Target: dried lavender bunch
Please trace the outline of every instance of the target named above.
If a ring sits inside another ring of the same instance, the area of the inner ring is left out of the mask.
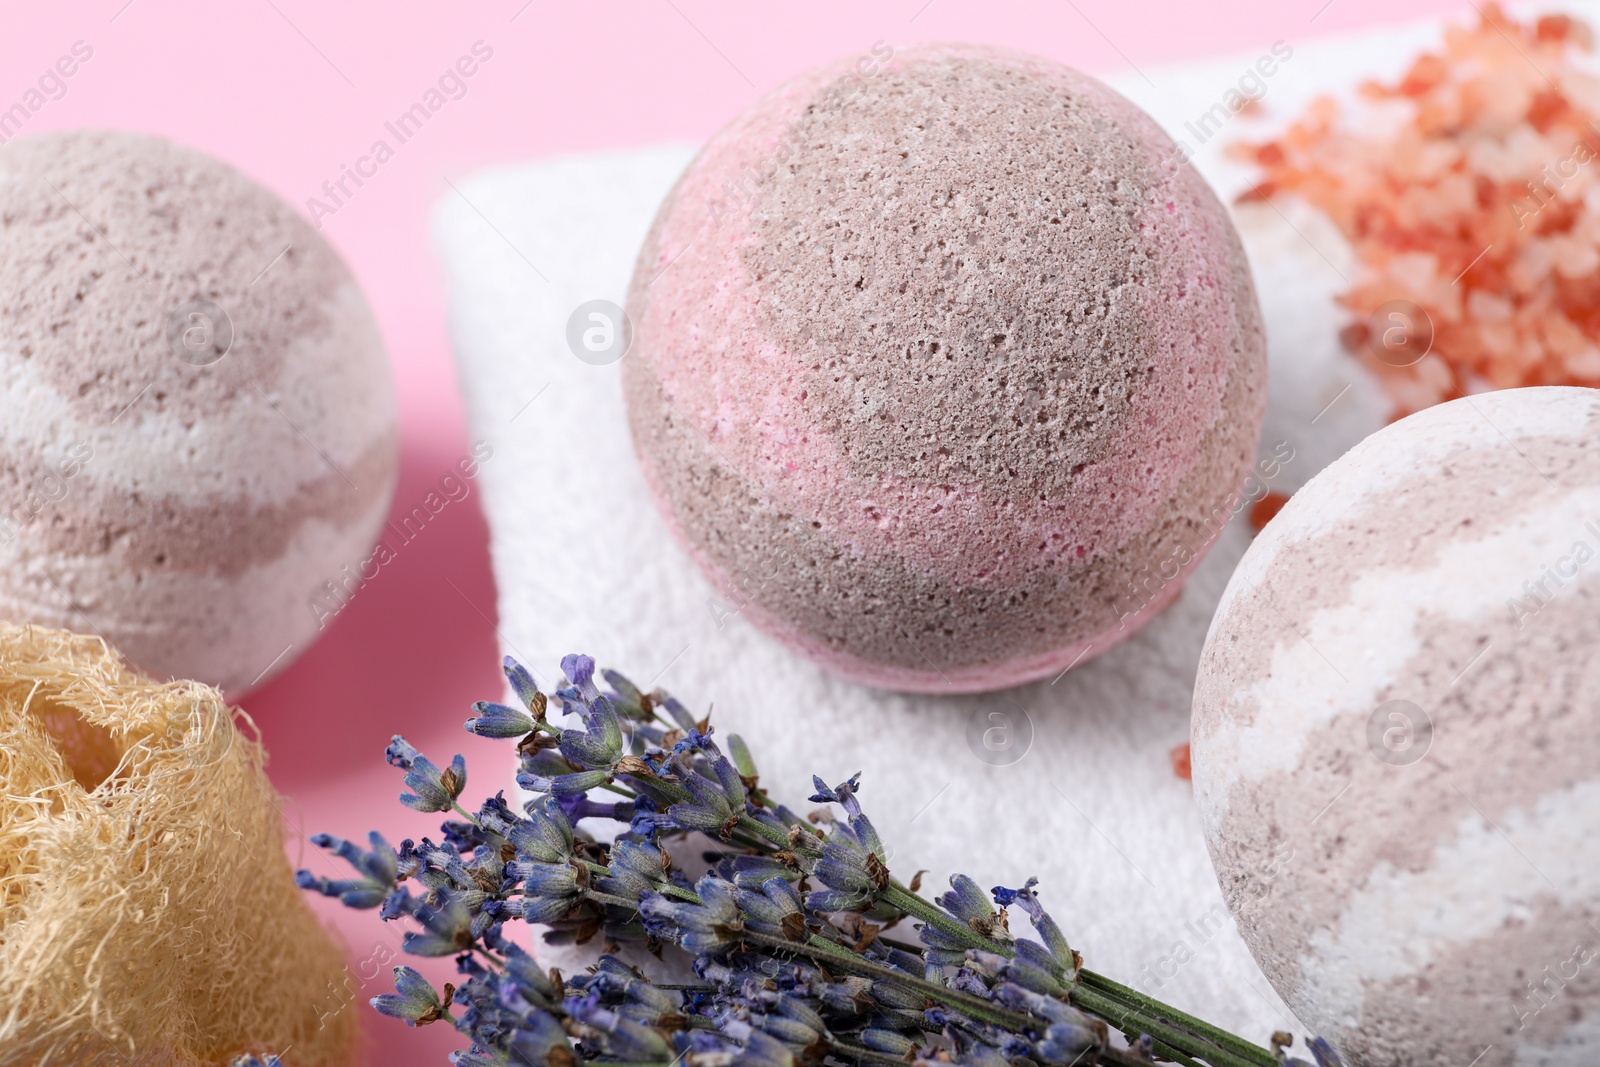
[[[461,755],[441,769],[397,735],[386,758],[405,772],[402,802],[420,811],[455,812],[440,842],[404,840],[398,852],[374,832],[367,848],[322,834],[312,840],[350,862],[356,877],[335,881],[299,871],[300,886],[414,925],[403,941],[407,953],[455,957],[462,981],[438,991],[411,967],[395,968],[396,992],[372,999],[376,1010],[418,1026],[447,1020],[472,1042],[450,1058],[459,1067],[524,1064],[546,1067],[732,1067],[799,1067],[803,1064],[1039,1065],[1176,1063],[1217,1067],[1312,1067],[1285,1054],[1288,1035],[1274,1035],[1271,1049],[1252,1044],[1088,970],[1028,884],[985,892],[963,874],[931,902],[889,871],[884,846],[858,800],[859,775],[832,787],[814,778],[813,802],[831,806],[805,819],[767,796],[745,744],[732,735],[724,753],[709,726],[660,689],[647,695],[618,673],[604,671],[605,693],[594,682],[595,661],[577,654],[563,659],[564,682],[547,698],[526,668],[507,657],[504,670],[522,706],[480,702],[465,727],[479,736],[515,740],[521,758],[517,784],[540,795],[515,811],[498,792],[471,814],[459,805],[467,773]],[[603,943],[606,951],[588,973],[567,978],[542,968],[506,931],[512,921],[543,925],[548,943]],[[688,953],[696,983],[656,983],[613,955],[628,943]],[[713,841],[707,874],[689,880],[666,845],[697,837]],[[1026,915],[1037,939],[1018,938],[1008,927],[1012,907]],[[1318,1038],[1309,1045],[1318,1067],[1337,1067],[1332,1048]],[[551,699],[580,724],[564,730],[546,720]],[[917,942],[898,941],[887,932],[904,919],[916,926]],[[615,823],[615,838],[604,844],[584,824]]]

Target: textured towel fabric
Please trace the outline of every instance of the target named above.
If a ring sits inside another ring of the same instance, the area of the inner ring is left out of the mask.
[[[1043,896],[1091,967],[1262,1041],[1273,1028],[1300,1030],[1245,950],[1225,912],[1200,833],[1190,788],[1169,766],[1168,751],[1187,740],[1192,679],[1214,604],[1251,534],[1241,515],[1223,535],[1176,602],[1134,638],[1054,680],[976,697],[904,696],[837,681],[761,634],[720,601],[670,539],[646,494],[625,427],[617,365],[593,366],[576,359],[565,343],[569,315],[590,299],[622,301],[636,252],[659,202],[692,153],[686,146],[565,159],[489,172],[463,182],[440,206],[435,233],[450,274],[452,334],[475,436],[495,449],[481,476],[492,537],[502,646],[550,680],[561,653],[585,650],[646,686],[661,685],[750,741],[768,790],[803,810],[812,772],[831,782],[863,770],[862,800],[894,851],[892,869],[904,878],[926,867],[925,887],[962,870],[986,886],[1040,878]],[[1352,273],[1348,250],[1330,226],[1312,215],[1257,205],[1235,213],[1258,277],[1271,349],[1271,403],[1259,453],[1283,461],[1271,487],[1289,491],[1381,423],[1387,408],[1376,388],[1338,348],[1334,295]],[[1261,57],[1253,55],[1131,76],[1114,83],[1195,151],[1195,162],[1226,199],[1242,189],[1247,176],[1219,157],[1224,141],[1261,135],[1324,88],[1402,69],[1408,55],[1439,31],[1434,24],[1301,47],[1263,76],[1269,119],[1219,118],[1212,109]]]

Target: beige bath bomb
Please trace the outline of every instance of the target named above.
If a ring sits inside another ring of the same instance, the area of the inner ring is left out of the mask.
[[[1332,1040],[1352,1067],[1514,1066],[1591,1067],[1600,1062],[1600,582],[1600,391],[1539,387],[1469,397],[1415,414],[1373,435],[1302,488],[1252,545],[1227,588],[1204,649],[1194,701],[1192,774],[1218,879],[1243,935],[1271,982],[1307,1026]]]
[[[17,139],[0,152],[0,618],[97,632],[157,677],[196,678],[236,694],[282,669],[315,638],[328,619],[328,586],[359,566],[388,509],[397,467],[396,417],[389,369],[372,312],[339,256],[289,205],[232,169],[197,152],[142,134],[79,131]]]

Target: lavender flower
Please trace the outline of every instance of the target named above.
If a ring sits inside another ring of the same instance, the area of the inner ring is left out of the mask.
[[[506,874],[515,882],[521,883],[522,896],[510,904],[508,910],[526,922],[547,923],[564,917],[583,899],[587,878],[584,869],[570,864],[544,863],[533,861],[514,861],[506,865]]]
[[[542,721],[547,703],[547,697],[540,691],[534,678],[526,668],[508,655],[503,660],[503,671],[517,696],[536,718]]]
[[[369,834],[370,851],[365,851],[353,843],[327,834],[319,833],[309,838],[314,845],[332,851],[355,868],[361,877],[350,879],[334,880],[313,875],[308,871],[298,871],[296,877],[299,888],[312,890],[326,896],[336,897],[346,906],[360,909],[377,907],[395,890],[398,873],[398,857],[394,850],[380,834],[375,831]]]
[[[829,790],[818,777],[813,779],[816,790],[811,799],[818,802],[835,802],[844,805],[850,818],[848,824],[838,826],[822,847],[821,856],[811,872],[827,889],[808,894],[807,907],[818,912],[864,911],[874,904],[878,893],[888,886],[889,876],[882,845],[874,829],[863,813],[854,794],[859,781],[859,774],[845,783]]]
[[[691,772],[682,783],[690,798],[668,808],[666,815],[678,827],[715,835],[723,840],[729,840],[745,810],[746,797],[742,781],[736,768],[718,753],[711,762],[712,776]]]
[[[986,892],[962,874],[933,902],[893,878],[884,844],[859,801],[860,775],[832,787],[813,778],[812,802],[835,806],[805,819],[766,796],[748,747],[735,735],[723,751],[708,720],[697,720],[669,693],[643,692],[617,672],[598,672],[589,656],[567,656],[560,685],[547,697],[526,668],[507,658],[505,674],[520,705],[480,702],[465,727],[476,735],[516,741],[519,785],[540,795],[518,809],[496,793],[471,814],[458,807],[467,772],[460,755],[442,770],[397,735],[385,755],[406,774],[402,803],[421,811],[456,812],[439,840],[403,841],[398,851],[372,833],[368,849],[324,834],[313,840],[348,862],[356,876],[336,880],[298,872],[301,886],[410,925],[402,947],[418,956],[454,956],[461,980],[439,993],[412,968],[395,969],[396,991],[373,999],[376,1010],[416,1026],[447,1019],[469,1044],[450,1058],[455,1067],[622,1067],[671,1067],[810,1067],[848,1064],[1007,1067],[1022,1059],[1044,1067],[1094,1063],[1149,1064],[1156,1055],[1220,1067],[1304,1066],[1142,997],[1087,970],[1037,896],[1035,880]],[[605,949],[589,972],[567,979],[542,969],[511,932],[517,922],[541,925],[548,943],[640,944],[654,952],[686,952],[697,983],[661,987]],[[697,841],[711,870],[691,885],[671,849],[685,839]],[[1308,1046],[1319,1067],[1339,1067],[1333,1048],[1316,1038]],[[1015,935],[1007,917],[1013,907],[1027,915],[1037,939]],[[915,945],[888,929],[904,919],[916,925]],[[546,720],[552,705],[570,718],[564,728]],[[1126,1049],[1111,1042],[1112,1026],[1129,1039]]]
[[[640,835],[630,834],[619,835],[612,843],[609,862],[610,874],[597,881],[598,889],[637,902],[645,893],[660,893],[668,884],[669,856],[659,844]]]
[[[442,998],[425,978],[412,968],[400,966],[394,968],[396,994],[382,994],[371,999],[372,1006],[382,1014],[401,1019],[413,1026],[425,1025],[446,1017],[455,989],[447,984]]]
[[[1031,961],[1047,970],[1059,969],[1061,976],[1076,973],[1080,962],[1059,927],[1044,910],[1033,891],[1037,878],[1029,878],[1021,889],[1013,890],[997,887],[992,890],[995,902],[1005,907],[1014,903],[1025,911],[1049,954],[1047,958],[1036,958]]]
[[[579,992],[593,992],[601,1003],[613,1008],[634,1022],[652,1026],[675,1022],[682,1006],[681,998],[658,988],[614,956],[608,954],[601,956],[591,974],[574,977],[568,985]]]
[[[741,913],[747,917],[746,926],[751,932],[797,941],[803,940],[807,930],[802,896],[784,877],[772,877],[763,884],[759,893],[734,885],[732,891]]]
[[[479,736],[501,739],[522,737],[534,731],[537,725],[532,715],[525,710],[498,703],[481,701],[473,706],[477,714],[466,721],[465,726],[468,731]]]
[[[587,997],[580,1000],[569,1001],[567,1010],[570,1017],[579,1024],[579,1029],[610,1059],[626,1062],[666,1064],[676,1059],[675,1052],[661,1032],[636,1022],[617,1012],[601,1006],[595,998]]]
[[[548,798],[529,805],[526,819],[515,822],[505,835],[515,849],[518,856],[528,860],[551,864],[571,862],[574,854],[575,840],[572,826],[563,807],[552,798]]]
[[[417,932],[409,932],[404,935],[403,951],[420,956],[441,956],[450,955],[471,950],[476,940],[473,913],[459,897],[443,893],[443,902],[437,905],[421,904],[413,912],[413,916],[423,929]]]
[[[695,955],[715,954],[737,944],[744,928],[734,885],[709,875],[696,884],[695,893],[700,901],[692,903],[672,899],[652,892],[641,897],[639,907],[646,929],[659,939],[676,943]]]
[[[973,880],[966,876],[958,874],[950,878],[950,891],[935,898],[935,903],[951,915],[961,924],[986,940],[995,938],[997,934],[1009,939],[1009,932],[987,897]],[[971,939],[947,933],[935,926],[926,925],[918,932],[922,943],[927,946],[928,958],[942,965],[957,965],[965,959],[972,943]]]
[[[407,771],[403,781],[415,794],[401,794],[400,799],[403,804],[421,812],[436,812],[450,810],[455,804],[466,783],[466,770],[463,756],[455,755],[449,768],[441,770],[413,747],[400,735],[395,735],[386,753],[389,764]]]
[[[552,774],[542,774],[525,771],[518,774],[516,779],[518,786],[531,791],[544,792],[559,796],[583,796],[590,790],[603,786],[612,780],[613,774],[605,768]]]

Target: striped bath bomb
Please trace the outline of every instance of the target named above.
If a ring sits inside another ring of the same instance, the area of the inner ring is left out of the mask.
[[[1352,1067],[1595,1067],[1600,1057],[1600,654],[1600,391],[1573,388],[1531,388],[1468,397],[1412,415],[1368,438],[1302,488],[1252,544],[1226,591],[1203,652],[1194,702],[1193,777],[1215,868],[1243,936],[1275,988],[1305,1024],[1332,1040]]]
[[[1125,638],[1174,597],[1239,497],[1263,417],[1265,366],[1261,317],[1246,260],[1225,209],[1149,117],[1100,82],[1048,60],[984,47],[926,46],[893,54],[883,47],[803,76],[759,102],[706,145],[664,203],[640,254],[628,300],[634,343],[622,366],[631,427],[646,478],[673,532],[737,613],[836,672],[879,687],[928,692],[984,691],[1053,675]]]
[[[386,357],[371,311],[345,265],[327,243],[286,203],[217,160],[153,137],[115,132],[65,132],[19,139],[0,151],[0,619],[98,633],[151,675],[201,679],[235,695],[287,665],[326,621],[327,586],[360,564],[387,511],[397,469],[396,414]]]

